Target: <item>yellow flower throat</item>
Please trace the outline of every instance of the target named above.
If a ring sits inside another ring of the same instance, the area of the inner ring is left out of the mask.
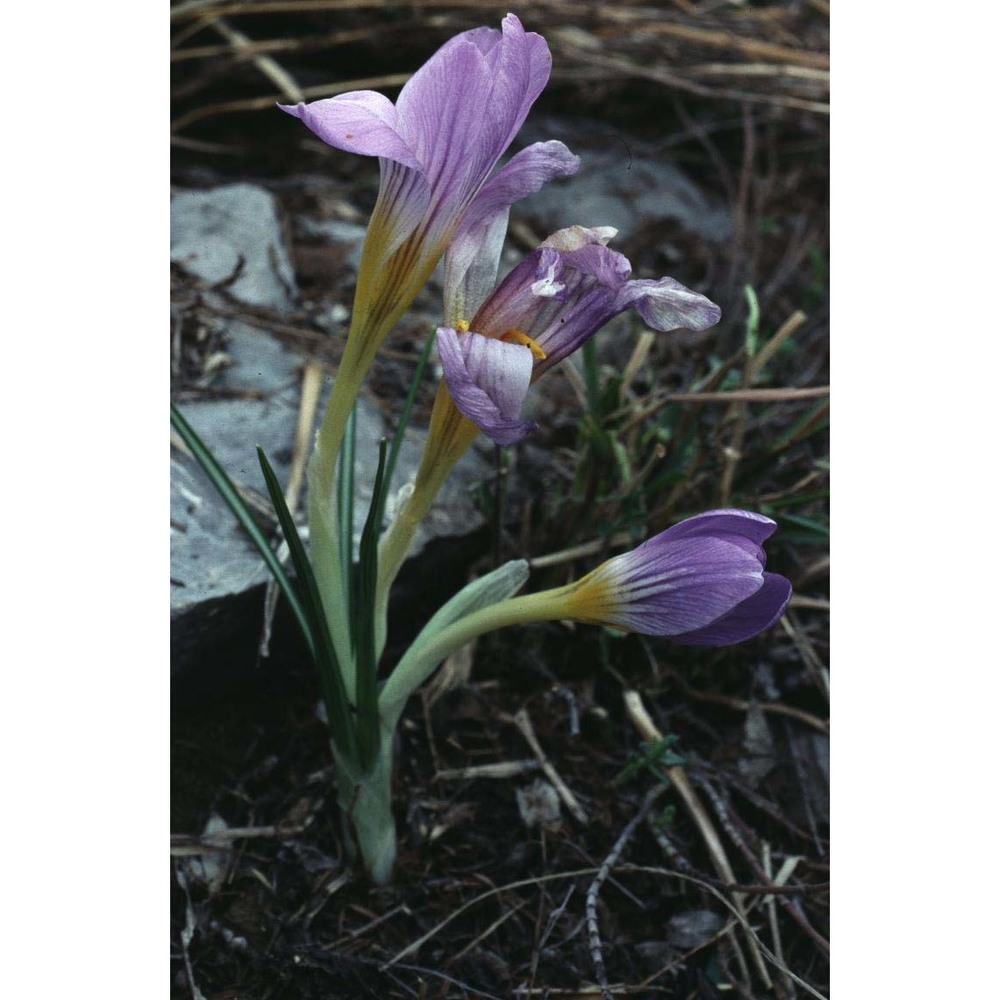
[[[505,342],[518,344],[528,347],[535,359],[540,360],[546,359],[547,355],[534,339],[517,329],[511,329],[502,335],[499,339]],[[467,321],[461,320],[456,323],[456,332],[463,333],[469,332],[470,327]]]

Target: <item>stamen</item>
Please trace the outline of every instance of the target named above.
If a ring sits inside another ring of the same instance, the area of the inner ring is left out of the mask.
[[[546,354],[536,341],[524,333],[516,329],[511,329],[504,334],[500,339],[505,342],[519,344],[529,348],[534,358],[538,360],[544,360],[547,356]]]
[[[455,326],[456,331],[460,333],[465,333],[469,331],[470,325],[468,321],[463,320],[459,320]]]

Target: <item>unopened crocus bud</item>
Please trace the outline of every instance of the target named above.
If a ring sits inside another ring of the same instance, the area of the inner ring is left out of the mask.
[[[716,510],[688,518],[630,551],[609,560],[565,590],[564,602],[566,617],[648,635],[667,636],[679,643],[702,645],[727,645],[747,640],[773,625],[782,615],[792,594],[788,579],[765,571],[765,555],[761,544],[776,530],[775,522],[762,515],[741,510]]]

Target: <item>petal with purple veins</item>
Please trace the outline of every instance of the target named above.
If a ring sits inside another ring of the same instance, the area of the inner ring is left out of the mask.
[[[684,644],[718,646],[742,642],[769,628],[781,617],[790,599],[792,591],[791,584],[784,576],[765,572],[763,586],[753,595],[739,604],[719,619],[709,625],[699,629],[673,636],[674,641]]]
[[[356,91],[309,103],[300,103],[294,106],[278,105],[280,109],[301,120],[323,141],[336,148],[352,153],[389,159],[411,168],[420,168],[414,152],[400,134],[397,127],[397,110],[390,100],[383,95],[373,91]]]
[[[657,279],[638,279],[629,282],[619,294],[620,310],[633,306],[651,328],[663,332],[679,329],[700,331],[715,325],[721,317],[721,309],[706,297],[689,289],[681,283],[670,277]]]
[[[578,169],[580,161],[563,143],[554,140],[534,144],[520,151],[488,180],[476,196],[455,233],[445,257],[445,315],[448,320],[471,319],[494,285],[506,233],[509,206],[538,191],[553,178],[571,176]]]
[[[581,605],[590,605],[589,617],[620,628],[649,635],[674,635],[702,628],[712,623],[754,594],[762,585],[762,566],[757,556],[723,538],[701,537],[670,539],[662,533],[630,552],[608,561],[582,583],[579,593]]]
[[[451,396],[460,412],[500,445],[507,446],[520,441],[538,426],[533,422],[518,419],[530,382],[533,360],[531,352],[525,347],[486,337],[474,332],[460,333],[447,327],[437,329],[437,343],[445,379]]]

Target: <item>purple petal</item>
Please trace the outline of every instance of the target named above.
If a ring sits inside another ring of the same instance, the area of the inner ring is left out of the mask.
[[[496,116],[503,126],[496,133],[498,146],[493,162],[506,150],[522,126],[533,104],[547,83],[551,72],[552,58],[545,39],[536,33],[526,33],[517,15],[509,14],[502,19],[502,40],[499,59],[496,66],[497,82],[493,98],[498,108],[504,108],[505,114]]]
[[[704,296],[691,290],[673,278],[665,277],[657,280],[641,279],[630,281],[620,294],[619,311],[633,305],[646,323],[653,329],[664,332],[682,328],[697,331],[706,329],[716,324],[721,316],[721,309]]]
[[[521,440],[537,427],[535,423],[518,419],[530,382],[533,359],[530,350],[520,345],[507,343],[472,332],[460,333],[447,327],[437,329],[437,344],[448,389],[459,411],[500,445],[511,445]]]
[[[494,285],[505,236],[509,206],[536,192],[553,178],[573,175],[581,162],[561,141],[549,141],[534,144],[522,150],[490,178],[478,193],[453,236],[445,260],[445,284],[446,318],[453,321],[471,319]]]
[[[518,152],[485,183],[470,207],[459,231],[473,231],[487,224],[494,215],[518,201],[538,191],[553,178],[571,176],[579,169],[580,159],[558,140],[534,143]]]
[[[401,136],[397,128],[397,110],[389,99],[375,91],[356,91],[309,103],[300,103],[294,106],[278,105],[280,109],[300,119],[323,141],[336,148],[363,155],[383,157],[412,168],[418,168],[419,164],[413,151]]]
[[[724,534],[744,537],[760,545],[773,534],[777,526],[773,520],[758,513],[737,509],[720,509],[706,512],[690,517],[667,529],[659,537],[670,539],[677,539]]]
[[[442,203],[461,203],[476,192],[520,128],[530,108],[547,81],[551,64],[547,46],[541,36],[525,33],[517,18],[509,15],[503,20],[503,32],[480,28],[460,35],[446,43],[406,84],[397,99],[398,130],[424,168]]]
[[[703,628],[673,636],[674,641],[684,644],[718,646],[742,642],[771,627],[783,614],[791,597],[792,589],[789,580],[777,574],[765,573],[763,585],[753,596],[745,600],[719,619]]]
[[[757,556],[725,538],[699,537],[672,539],[662,533],[630,552],[610,560],[594,572],[581,590],[595,595],[593,610],[596,620],[631,631],[649,635],[676,635],[700,629],[716,621],[761,589],[763,579],[762,566]]]

